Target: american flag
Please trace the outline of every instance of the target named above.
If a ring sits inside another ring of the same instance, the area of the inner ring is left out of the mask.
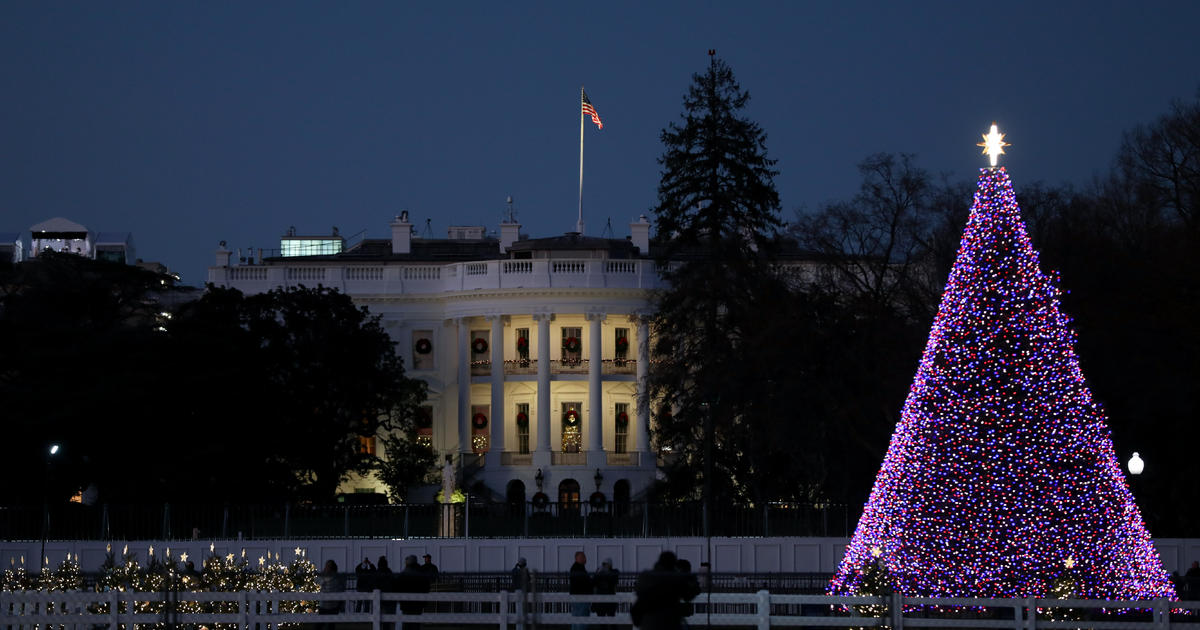
[[[586,115],[590,115],[593,122],[597,125],[598,129],[602,129],[603,127],[601,120],[586,94],[586,92],[581,90],[582,98],[582,113]]]

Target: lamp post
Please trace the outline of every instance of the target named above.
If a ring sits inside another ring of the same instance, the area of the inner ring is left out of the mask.
[[[41,539],[41,552],[39,557],[40,573],[46,569],[45,543],[48,535],[49,525],[48,494],[52,459],[60,450],[60,445],[57,443],[51,443],[47,449],[43,485],[43,513]]]

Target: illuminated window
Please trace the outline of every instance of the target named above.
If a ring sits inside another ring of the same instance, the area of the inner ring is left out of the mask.
[[[341,254],[343,247],[343,239],[339,237],[325,237],[323,238],[283,238],[280,242],[280,252],[283,257]]]
[[[616,403],[615,408],[615,432],[614,453],[626,453],[627,451],[629,416],[628,412],[629,408],[629,403]]]
[[[360,453],[368,454],[373,456],[376,455],[376,437],[364,437],[360,436],[359,439],[360,444],[359,447]]]

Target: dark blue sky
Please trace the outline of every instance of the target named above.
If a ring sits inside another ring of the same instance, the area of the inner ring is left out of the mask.
[[[202,2],[8,1],[0,4],[0,231],[23,231],[48,217],[63,216],[101,231],[133,231],[140,258],[164,262],[198,285],[220,239],[235,247],[273,247],[290,224],[301,232],[387,235],[389,218],[406,208],[420,225],[430,217],[437,237],[451,224],[499,224],[506,195],[513,195],[524,230],[540,237],[572,230],[577,210],[579,86],[584,84],[606,127],[587,129],[584,190],[587,233],[597,235],[610,217],[618,236],[655,202],[661,129],[680,115],[682,95],[714,47],[753,97],[746,113],[765,128],[787,220],[798,209],[853,195],[859,179],[854,165],[871,152],[912,152],[928,170],[970,178],[985,161],[974,145],[994,119],[1013,144],[1005,161],[1017,187],[1036,180],[1085,184],[1108,167],[1124,130],[1166,112],[1172,99],[1194,97],[1200,87],[1199,2],[754,2],[628,3]]]

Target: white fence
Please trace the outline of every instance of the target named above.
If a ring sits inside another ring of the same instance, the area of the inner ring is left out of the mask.
[[[594,595],[500,593],[273,593],[251,592],[221,593],[136,593],[115,591],[102,593],[0,592],[0,626],[11,629],[34,628],[46,623],[81,630],[101,627],[134,629],[160,624],[229,625],[244,629],[277,627],[286,623],[366,623],[376,630],[406,621],[455,626],[525,627],[574,624],[631,626],[629,610],[634,594]],[[695,613],[686,620],[691,627],[721,626],[765,629],[776,627],[857,628],[953,628],[1139,630],[1200,629],[1200,602],[1009,599],[943,599],[904,597],[837,597],[813,595],[780,595],[763,592],[702,594],[694,602]],[[575,617],[570,614],[570,603],[617,603],[616,617]],[[407,616],[399,612],[396,602],[423,601],[424,613]],[[330,615],[316,612],[320,602],[341,601],[343,610]],[[183,612],[203,608],[222,612]],[[288,612],[302,609],[314,612]]]

